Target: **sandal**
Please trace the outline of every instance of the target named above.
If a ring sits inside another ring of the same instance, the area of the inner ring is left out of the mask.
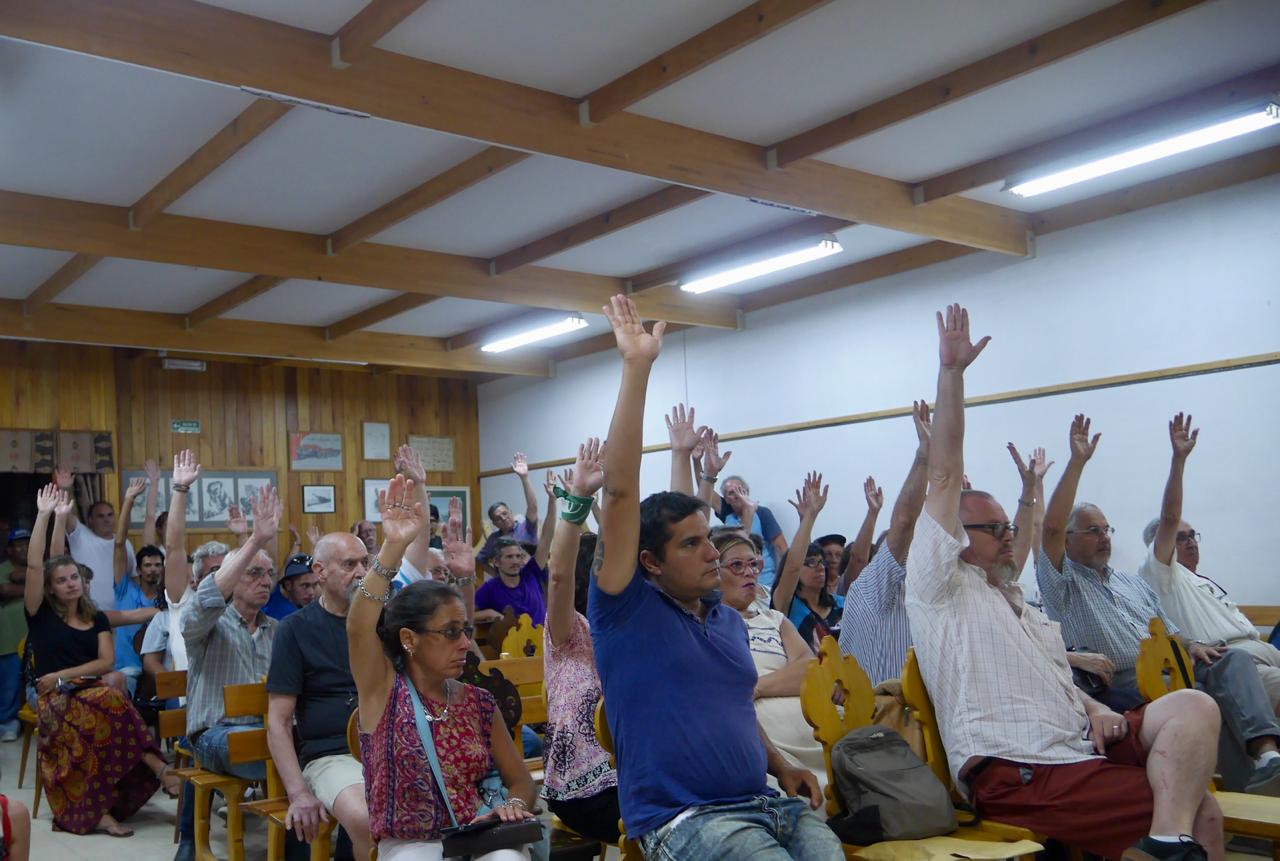
[[[172,766],[167,765],[157,777],[161,784],[161,789],[168,798],[175,799],[179,798],[181,794],[183,781],[175,772]],[[176,788],[172,788],[172,784],[166,782],[166,778],[172,778],[176,783]]]

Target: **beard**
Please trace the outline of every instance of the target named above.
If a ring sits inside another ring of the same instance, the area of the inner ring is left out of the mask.
[[[359,588],[361,581],[359,578],[353,578],[346,590],[346,597],[348,604],[354,601],[355,596]]]
[[[1002,562],[996,564],[992,571],[993,576],[996,578],[1000,585],[1006,585],[1014,581],[1019,571],[1012,562]]]

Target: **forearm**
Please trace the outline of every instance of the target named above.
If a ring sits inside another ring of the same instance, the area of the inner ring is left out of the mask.
[[[144,506],[144,521],[142,539],[144,546],[157,546],[156,522],[156,511],[158,500],[157,481],[149,481]]]
[[[671,453],[671,468],[670,491],[694,495],[695,491],[693,472],[690,455],[690,451],[672,448]]]
[[[113,550],[113,568],[114,580],[118,584],[128,569],[127,536],[128,525],[136,498],[126,494],[117,519]]]
[[[29,613],[34,614],[43,600],[43,587],[44,583],[43,562],[45,546],[45,537],[48,531],[49,511],[38,511],[28,546],[27,570],[24,587],[25,606]]]
[[[1024,484],[1017,503],[1017,509],[1013,523],[1019,529],[1013,541],[1014,564],[1016,571],[1015,577],[1020,575],[1037,537],[1033,528],[1037,505],[1034,485]]]
[[[1183,494],[1183,477],[1185,469],[1185,457],[1175,453],[1172,458],[1170,470],[1162,499],[1160,518],[1153,544],[1157,559],[1166,565],[1172,561],[1176,544],[1176,534],[1182,518]]]
[[[187,492],[174,488],[171,493],[170,505],[166,525],[164,538],[165,546],[165,587],[168,598],[172,601],[180,600],[191,580],[191,569],[187,559],[185,544],[185,519]]]
[[[1055,567],[1061,568],[1065,550],[1066,528],[1077,491],[1079,482],[1085,463],[1084,459],[1073,455],[1068,462],[1049,502],[1045,514],[1043,528],[1043,549]]]
[[[928,454],[918,450],[892,510],[887,541],[895,559],[903,559],[909,546],[919,514],[923,506],[928,484]]]
[[[104,611],[112,628],[136,624],[144,624],[148,622],[160,611],[155,607],[145,607],[128,610],[118,610]]]
[[[538,506],[536,493],[530,480],[527,475],[519,475],[522,485],[522,487],[526,502],[526,510],[525,517],[528,522],[538,522]]]
[[[928,463],[928,477],[931,485],[926,502],[931,515],[950,532],[955,533],[959,530],[958,513],[964,472],[963,447],[965,425],[964,414],[964,388],[963,371],[959,368],[943,366],[939,368],[936,402],[932,421],[933,427]]]
[[[557,507],[554,496],[548,495],[547,499],[546,514],[539,526],[538,541],[535,552],[535,560],[540,567],[546,567],[551,549],[553,538],[553,534],[557,529],[557,523],[560,519],[555,516]]]
[[[70,515],[55,516],[52,534],[50,541],[49,554],[51,557],[65,555],[67,552],[67,534],[70,529],[68,522]]]
[[[297,796],[309,791],[302,774],[292,737],[292,723],[274,720],[268,720],[267,725],[267,737],[268,747],[286,793],[290,800],[294,800]]]
[[[810,662],[810,658],[802,658],[792,661],[779,669],[759,677],[756,684],[754,694],[755,698],[800,696],[802,684]]]
[[[572,630],[574,615],[575,570],[577,553],[581,534],[579,527],[560,518],[555,518],[556,524],[550,548],[547,608],[547,633],[551,643],[562,644],[567,640]]]
[[[850,551],[848,563],[841,575],[837,588],[840,594],[845,594],[853,581],[862,570],[869,563],[876,525],[878,519],[879,509],[869,506]]]
[[[791,766],[773,745],[757,720],[757,729],[766,753],[767,767],[767,773],[775,777],[779,777]]]
[[[153,676],[165,671],[163,660],[163,653],[155,652],[141,655],[142,665],[144,672]]]
[[[812,516],[807,515],[802,517],[792,542],[792,547],[799,548],[799,552],[788,553],[786,562],[778,576],[778,581],[772,597],[772,607],[785,614],[788,612],[798,584],[800,569],[804,563],[804,549],[808,548],[814,520]]]
[[[236,553],[228,558],[214,575],[215,583],[224,600],[230,600],[235,587],[244,573],[250,568],[254,560],[266,543],[255,534],[248,535],[245,542]]]
[[[624,360],[622,378],[608,437],[609,443],[605,452],[605,472],[606,516],[602,524],[601,537],[606,543],[605,559],[599,574],[601,588],[614,594],[621,592],[634,576],[636,548],[639,536],[639,475],[642,452],[642,422],[651,362]]]

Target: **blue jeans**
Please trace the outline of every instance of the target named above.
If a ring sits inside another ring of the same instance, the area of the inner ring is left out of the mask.
[[[227,738],[232,733],[263,728],[261,724],[229,724],[219,723],[201,732],[194,740],[192,748],[200,767],[210,771],[242,778],[248,780],[266,780],[265,762],[261,761],[233,765],[229,760]]]
[[[23,702],[20,666],[20,656],[16,653],[0,656],[0,730],[18,730],[17,714]]]
[[[769,861],[825,861],[843,858],[840,842],[823,820],[811,810],[808,801],[800,798],[758,796],[746,802],[694,808],[639,839],[641,847],[648,861],[732,861],[747,858]]]

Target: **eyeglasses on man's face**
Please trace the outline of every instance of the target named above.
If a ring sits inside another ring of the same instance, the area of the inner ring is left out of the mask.
[[[1193,541],[1198,545],[1201,541],[1201,533],[1194,531],[1188,532],[1178,532],[1175,537],[1176,544],[1183,545]]]
[[[995,540],[1001,540],[1006,533],[1009,533],[1011,537],[1016,537],[1019,531],[1019,527],[1007,521],[1003,522],[994,522],[975,524],[962,524],[964,529],[973,529],[988,532]]]
[[[1109,525],[1101,526],[1094,525],[1085,529],[1067,530],[1067,534],[1078,534],[1090,536],[1094,538],[1098,538],[1102,536],[1112,536],[1115,532],[1115,528]]]
[[[435,629],[427,628],[423,629],[423,633],[438,634],[451,641],[455,641],[464,635],[468,640],[472,639],[475,632],[474,626],[469,625],[451,625],[441,629]]]

